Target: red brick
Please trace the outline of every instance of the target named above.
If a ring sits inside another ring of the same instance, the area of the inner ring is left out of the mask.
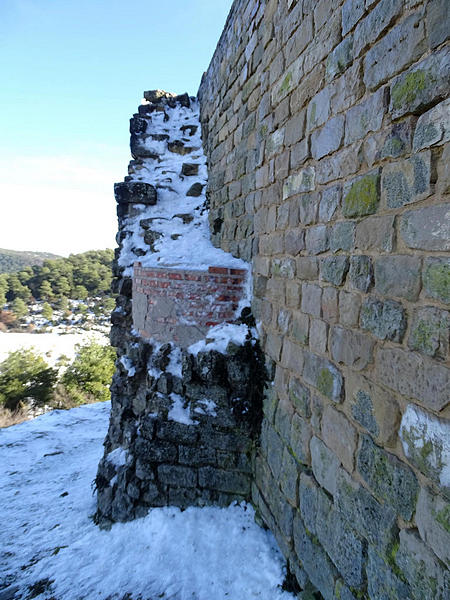
[[[212,266],[208,268],[208,272],[211,273],[225,274],[229,274],[230,272],[231,271],[227,268],[223,267],[212,267]]]

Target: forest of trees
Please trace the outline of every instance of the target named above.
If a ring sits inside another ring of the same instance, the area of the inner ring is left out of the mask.
[[[26,267],[17,272],[5,273],[0,273],[0,308],[7,303],[14,303],[17,310],[23,312],[23,306],[35,300],[40,300],[52,303],[61,302],[68,298],[82,300],[89,297],[110,295],[110,288],[112,276],[111,266],[114,255],[113,250],[107,249],[71,255],[67,258],[60,258],[53,260],[45,260],[42,266],[36,265]]]

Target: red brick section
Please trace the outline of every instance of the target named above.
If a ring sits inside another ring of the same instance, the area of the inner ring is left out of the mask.
[[[149,307],[163,297],[176,300],[180,307],[184,324],[188,321],[197,327],[205,328],[217,325],[234,319],[236,310],[239,302],[243,297],[246,278],[246,270],[214,266],[209,267],[207,271],[167,268],[144,268],[139,262],[134,264],[133,287],[133,294],[146,294]],[[174,319],[170,317],[159,318],[157,322],[166,322],[174,326]],[[150,336],[150,332],[140,331],[143,336]]]

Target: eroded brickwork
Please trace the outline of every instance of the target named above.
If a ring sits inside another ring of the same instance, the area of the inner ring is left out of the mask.
[[[261,324],[263,349],[274,367],[274,383],[266,397],[261,445],[252,496],[303,587],[310,581],[325,598],[446,598],[450,594],[448,577],[449,519],[449,373],[450,229],[449,176],[450,138],[449,96],[450,83],[449,12],[446,0],[337,0],[236,0],[200,91],[202,130],[209,171],[210,224],[214,243],[234,255],[252,261],[254,278],[253,312]]]
[[[204,338],[209,328],[235,319],[239,304],[244,297],[247,272],[243,270],[224,267],[209,267],[206,271],[169,268],[144,268],[137,262],[134,266],[133,285],[133,324],[136,331],[144,338],[157,340],[164,343],[169,340],[184,348]]]

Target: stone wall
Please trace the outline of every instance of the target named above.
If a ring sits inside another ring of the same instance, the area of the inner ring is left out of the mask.
[[[265,399],[261,447],[256,463],[252,499],[277,540],[302,588],[311,582],[325,598],[440,598],[449,597],[450,495],[449,357],[450,245],[450,143],[449,93],[450,85],[449,10],[446,0],[318,0],[236,0],[200,90],[202,133],[208,161],[210,221],[213,243],[234,255],[252,261],[254,282],[253,312],[261,325],[263,351],[274,366],[275,380]]]
[[[114,185],[119,225],[117,239],[119,245],[114,263],[113,291],[117,294],[117,305],[112,314],[111,344],[117,348],[116,370],[111,387],[111,413],[104,454],[100,462],[96,479],[97,499],[96,521],[103,527],[145,515],[149,508],[157,506],[227,505],[234,501],[250,500],[255,447],[260,435],[265,367],[246,299],[247,265],[210,245],[205,208],[203,155],[199,134],[198,103],[186,95],[179,97],[159,91],[145,93],[147,100],[130,122],[132,159],[125,182]],[[196,162],[184,163],[186,153]]]
[[[185,348],[205,337],[210,327],[234,320],[240,302],[244,299],[247,270],[211,266],[205,271],[170,268],[143,268],[140,263],[135,263],[133,274],[133,327],[142,337],[163,342],[170,340]]]

